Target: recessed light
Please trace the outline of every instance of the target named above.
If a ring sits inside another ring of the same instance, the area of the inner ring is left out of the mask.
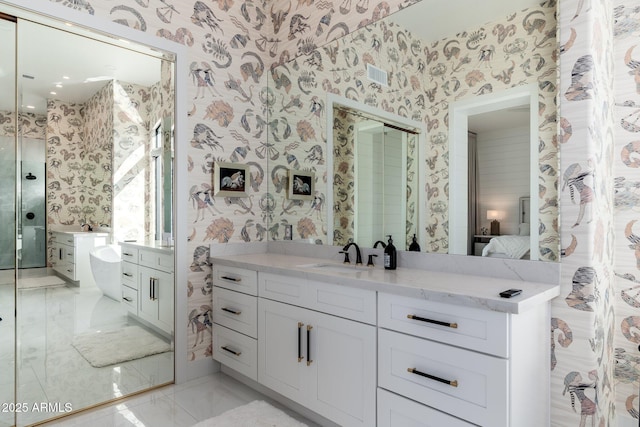
[[[35,109],[35,107],[31,105],[27,105],[27,107],[25,108],[30,109]]]
[[[64,87],[61,85],[63,84],[56,84],[55,87],[60,88]]]
[[[63,79],[68,80],[69,78],[69,76],[63,76]]]
[[[50,94],[52,95],[56,95],[58,94],[54,91],[51,91]]]

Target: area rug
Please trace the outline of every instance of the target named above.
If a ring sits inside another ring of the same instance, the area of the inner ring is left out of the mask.
[[[127,326],[121,329],[104,331],[87,332],[73,337],[72,346],[94,367],[102,367],[169,351],[171,348],[169,343],[138,326]]]
[[[192,427],[306,427],[308,426],[294,419],[282,411],[263,401],[256,400],[245,405],[229,410],[218,416],[203,421]]]
[[[62,286],[66,285],[66,281],[57,276],[44,276],[42,277],[36,277],[24,278],[18,279],[18,289],[25,289],[45,287]]]

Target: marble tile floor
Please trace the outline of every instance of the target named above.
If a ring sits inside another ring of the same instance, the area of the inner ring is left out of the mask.
[[[101,427],[126,427],[130,426],[143,427],[188,427],[229,410],[255,400],[264,400],[287,413],[292,417],[312,427],[320,427],[318,425],[221,372],[178,385],[170,385],[121,400],[105,406],[50,422],[41,425],[45,426],[72,427],[82,426]]]
[[[17,297],[17,320],[12,317],[14,301],[14,288],[12,278],[9,283],[0,281],[0,343],[0,403],[10,402],[25,403],[31,410],[17,415],[17,425],[21,426],[39,422],[58,414],[55,409],[34,412],[33,405],[42,403],[57,404],[61,407],[67,404],[76,410],[162,384],[170,382],[173,377],[173,351],[102,368],[93,368],[71,345],[74,335],[85,331],[103,329],[115,329],[135,323],[126,313],[120,303],[103,296],[97,289],[85,289],[74,286],[64,286],[18,290]],[[0,408],[0,427],[10,426],[14,423],[13,414]],[[47,274],[46,270],[38,272],[34,271],[21,273],[21,277]],[[15,401],[13,376],[17,361],[17,395]],[[13,344],[14,329],[18,335],[17,346]]]

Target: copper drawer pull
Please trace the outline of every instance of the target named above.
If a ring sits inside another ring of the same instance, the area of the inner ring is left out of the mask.
[[[458,324],[456,323],[451,323],[430,319],[421,317],[411,314],[407,314],[407,318],[414,320],[419,320],[417,321],[425,322],[456,329],[457,327],[458,329]]]
[[[447,384],[453,387],[458,387],[458,381],[456,380],[448,380],[431,375],[417,370],[414,368],[407,368],[407,371],[414,374],[430,379],[436,381]]]

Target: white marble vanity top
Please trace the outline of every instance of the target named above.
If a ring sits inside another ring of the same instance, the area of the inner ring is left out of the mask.
[[[559,295],[559,285],[477,276],[400,267],[396,270],[386,270],[380,267],[353,269],[353,271],[340,271],[344,265],[333,260],[295,256],[273,253],[256,253],[251,254],[224,256],[214,256],[210,258],[212,265],[218,265],[242,268],[341,285],[354,287],[415,298],[517,314],[535,306],[546,302]],[[501,298],[498,293],[509,288],[522,289],[522,294],[509,299]],[[317,264],[329,265],[327,268],[313,266]]]
[[[117,243],[122,246],[128,246],[135,247],[152,250],[152,251],[166,253],[173,253],[174,247],[166,244],[165,242],[159,241],[140,242],[134,241],[130,242],[126,241],[122,241]]]
[[[88,236],[104,237],[110,235],[106,232],[94,231],[88,232],[84,231],[58,230],[54,230],[55,233],[59,233],[71,235],[75,237],[90,237]]]

